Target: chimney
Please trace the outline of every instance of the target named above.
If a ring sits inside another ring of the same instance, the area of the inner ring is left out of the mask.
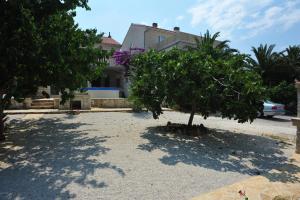
[[[111,38],[111,33],[109,32],[108,38]]]
[[[178,31],[179,32],[180,31],[180,27],[174,27],[174,31]]]
[[[152,27],[157,28],[158,28],[158,24],[156,23],[152,23]]]

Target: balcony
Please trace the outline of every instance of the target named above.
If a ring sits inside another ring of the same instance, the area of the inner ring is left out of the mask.
[[[155,49],[158,51],[165,50],[174,46],[176,46],[179,48],[181,48],[187,46],[194,46],[196,42],[195,41],[195,36],[193,36],[193,35],[181,32],[178,32],[171,36],[160,42],[152,45],[152,46],[149,47]],[[200,37],[199,38],[200,40]]]

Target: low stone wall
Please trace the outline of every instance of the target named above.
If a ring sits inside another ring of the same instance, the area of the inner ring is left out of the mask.
[[[24,109],[25,107],[24,102],[17,102],[16,100],[12,99],[11,100],[11,106],[10,104],[9,109]]]
[[[90,96],[92,99],[109,98],[113,99],[114,98],[119,98],[120,96],[120,91],[118,90],[88,90],[87,92]]]
[[[296,153],[299,154],[300,154],[300,82],[296,82],[297,96],[298,101],[297,108],[297,118],[292,119],[293,123],[293,125],[297,127],[296,138]]]
[[[92,100],[91,98],[92,107],[103,108],[131,108],[132,106],[130,102],[129,102],[127,98],[101,98],[97,99],[93,98]]]
[[[71,100],[67,100],[64,104],[60,104],[59,102],[59,109],[62,110],[67,110],[71,109],[71,102],[74,101],[79,101],[81,105],[81,110],[90,110],[91,108],[91,101],[90,97],[87,93],[85,94],[86,93],[83,93],[79,94],[75,94],[73,99]],[[55,105],[57,105],[57,102],[55,102]]]

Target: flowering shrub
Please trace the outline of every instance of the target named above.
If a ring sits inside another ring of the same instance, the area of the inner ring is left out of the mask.
[[[122,65],[126,65],[129,64],[130,54],[130,52],[128,51],[116,51],[115,53],[114,51],[113,57],[115,60],[116,64]]]
[[[241,190],[237,193],[241,194],[239,195],[245,199],[243,200],[248,200],[248,196],[247,198],[246,193],[245,191],[241,191]]]
[[[142,48],[130,48],[130,50],[128,51],[121,51],[123,50],[116,51],[114,52],[113,57],[114,58],[116,63],[120,65],[129,66],[130,64],[130,62],[133,56],[137,54],[142,53],[146,50]]]

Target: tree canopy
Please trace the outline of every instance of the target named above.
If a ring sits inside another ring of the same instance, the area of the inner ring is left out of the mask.
[[[283,51],[279,52],[274,51],[275,45],[261,45],[257,48],[251,47],[255,57],[252,61],[252,66],[262,77],[264,84],[268,89],[268,96],[272,101],[285,104],[288,112],[292,114],[296,113],[297,98],[296,91],[294,87],[295,78],[296,79],[300,80],[300,46],[290,46]]]
[[[251,69],[248,56],[229,48],[228,41],[222,42],[217,41],[218,33],[212,35],[208,32],[204,35],[203,40],[198,40],[195,48],[190,48],[183,50],[175,49],[165,52],[157,52],[153,50],[146,52],[135,57],[132,63],[131,82],[131,97],[135,103],[144,106],[153,113],[153,117],[156,118],[162,113],[162,105],[164,104],[183,111],[192,113],[188,124],[192,126],[193,117],[196,112],[207,118],[211,113],[221,112],[222,117],[233,118],[241,122],[251,121],[256,118],[258,112],[262,109],[261,102],[264,98],[264,91],[260,75]]]
[[[294,47],[287,48],[284,52],[275,52],[274,49],[275,45],[263,45],[261,44],[258,48],[252,47],[253,52],[256,59],[252,59],[252,65],[262,77],[265,84],[269,86],[278,85],[282,81],[290,82],[294,82],[294,79],[297,77],[296,72],[296,65],[292,62],[297,62],[294,56],[297,55],[290,55],[293,50],[289,49]]]
[[[87,81],[92,79],[99,74],[106,64],[105,58],[107,58],[108,53],[100,49],[94,47],[95,43],[101,41],[101,35],[97,35],[96,30],[84,30],[80,29],[73,19],[76,14],[74,10],[78,6],[88,9],[87,0],[42,0],[38,1],[18,0],[0,1],[0,35],[1,39],[0,44],[0,72],[0,137],[3,138],[2,134],[4,126],[3,121],[4,116],[3,111],[9,105],[11,97],[18,99],[23,98],[36,92],[38,86],[46,86],[51,85],[63,94],[64,99],[70,94],[66,89],[71,92],[81,87],[86,85]]]

